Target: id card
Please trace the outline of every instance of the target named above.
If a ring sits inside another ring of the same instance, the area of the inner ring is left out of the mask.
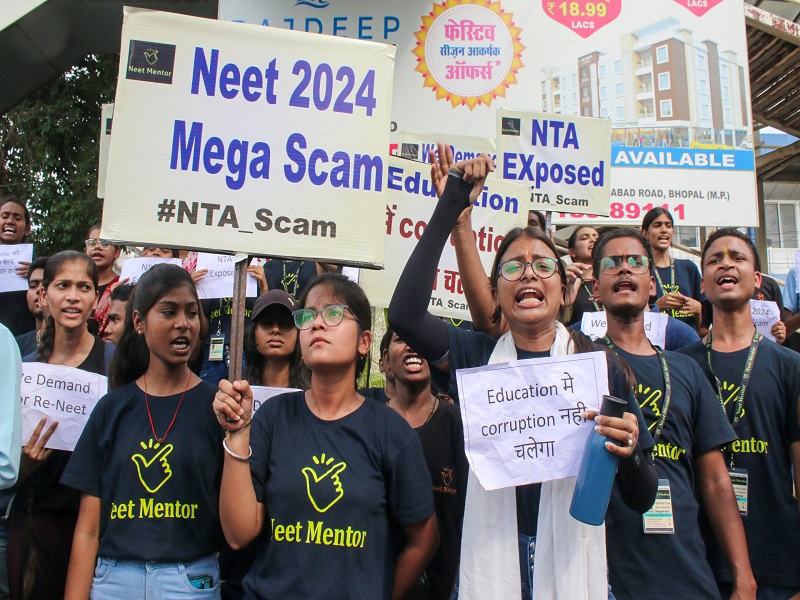
[[[657,493],[655,501],[651,509],[642,515],[643,523],[643,530],[645,534],[673,534],[675,533],[670,484],[667,479],[659,479]]]
[[[209,355],[209,361],[222,361],[224,357],[225,337],[223,336],[213,336],[210,338]]]
[[[747,516],[748,512],[748,473],[746,469],[731,469],[729,473],[731,480],[739,511],[742,516]]]

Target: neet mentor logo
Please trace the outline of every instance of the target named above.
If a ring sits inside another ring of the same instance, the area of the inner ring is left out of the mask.
[[[176,45],[174,45],[136,40],[131,40],[127,67],[126,78],[136,80],[168,84],[172,83],[175,58]]]
[[[502,120],[501,129],[502,135],[507,135],[520,136],[521,129],[520,120],[519,118],[503,117]]]

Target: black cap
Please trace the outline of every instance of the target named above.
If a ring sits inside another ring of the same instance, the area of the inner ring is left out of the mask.
[[[276,304],[286,307],[291,314],[297,307],[297,302],[293,296],[282,290],[278,289],[274,289],[267,292],[258,297],[255,303],[251,318],[254,322],[262,312],[269,306]]]

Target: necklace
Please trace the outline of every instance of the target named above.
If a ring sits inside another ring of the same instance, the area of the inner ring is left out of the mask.
[[[146,406],[148,415],[153,435],[157,442],[162,443],[165,441],[169,433],[175,422],[177,416],[180,409],[193,374],[190,372],[184,390],[172,419],[163,437],[159,438],[155,430],[152,414],[149,405],[149,399],[147,389],[146,375],[143,375],[143,377],[145,387],[144,394],[145,392]]]

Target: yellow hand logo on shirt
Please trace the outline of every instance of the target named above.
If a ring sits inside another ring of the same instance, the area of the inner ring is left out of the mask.
[[[172,444],[168,444],[162,447],[160,443],[150,439],[148,445],[141,441],[140,444],[144,450],[157,450],[157,452],[147,461],[141,453],[133,454],[132,459],[137,468],[138,474],[140,481],[146,490],[151,494],[156,492],[172,477],[172,471],[166,457],[171,453],[174,448]]]
[[[330,466],[334,461],[333,457],[326,458],[324,452],[319,458],[312,457],[315,464],[326,470],[319,476],[315,468],[306,467],[301,470],[305,477],[308,497],[317,512],[324,513],[340,500],[345,493],[338,475],[347,467],[346,463],[342,462]]]

